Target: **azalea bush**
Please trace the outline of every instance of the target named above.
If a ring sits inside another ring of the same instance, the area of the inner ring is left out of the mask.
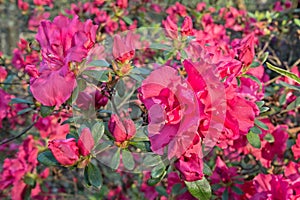
[[[27,24],[26,38],[21,38],[11,56],[0,53],[0,103],[1,153],[0,198],[5,199],[62,199],[66,198],[101,199],[294,199],[300,199],[300,133],[299,109],[300,105],[299,50],[300,24],[298,2],[280,1],[270,4],[267,10],[245,10],[231,2],[224,4],[204,2],[194,3],[189,2],[131,1],[124,0],[110,1],[99,0],[79,2],[62,7],[52,0],[28,1],[18,0],[17,5]]]

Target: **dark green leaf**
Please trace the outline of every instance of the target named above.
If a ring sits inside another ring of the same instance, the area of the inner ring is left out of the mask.
[[[105,67],[109,67],[110,66],[108,62],[107,64],[107,61],[103,60],[95,60],[91,61],[89,64],[88,62],[88,66]]]
[[[242,190],[239,188],[235,186],[232,186],[232,190],[237,194],[240,195],[244,194]]]
[[[198,199],[204,200],[208,200],[210,199],[212,194],[211,192],[211,188],[209,183],[204,176],[201,180],[198,180],[193,182],[189,182],[185,181],[186,187],[187,185],[188,190],[192,195]]]
[[[96,166],[92,163],[91,162],[86,166],[87,170],[87,173],[88,179],[92,186],[97,187],[95,188],[100,189],[103,183],[102,176],[102,175],[98,167],[99,166]]]
[[[126,151],[128,150],[123,150],[122,153],[122,160],[125,168],[129,170],[133,170],[135,165],[134,159],[131,153],[132,152]]]
[[[248,135],[247,133],[247,139],[250,144],[254,147],[256,148],[260,148],[261,147],[261,143],[259,135],[252,132],[252,131],[249,131]]]
[[[296,75],[295,74],[288,71],[274,66],[269,63],[267,63],[267,67],[272,70],[278,73],[291,79],[295,81],[300,84],[300,78]]]
[[[29,104],[33,104],[33,102],[28,100],[17,98],[13,98],[10,103],[13,104],[20,103]]]
[[[110,164],[110,167],[115,170],[119,167],[120,161],[120,150],[119,147],[113,156]]]
[[[38,161],[43,164],[47,166],[58,166],[60,165],[53,155],[51,151],[50,150],[46,150],[46,151],[39,153],[38,157],[37,158]]]
[[[222,195],[222,200],[229,200],[228,188],[226,188]]]
[[[173,185],[172,188],[172,194],[173,194],[177,195],[180,191],[182,187],[182,184],[181,183],[177,183]]]
[[[160,195],[168,197],[168,194],[166,190],[163,186],[158,186],[155,188],[156,190]]]
[[[130,72],[130,73],[142,75],[149,75],[151,71],[149,69],[141,67],[137,67],[133,68]]]
[[[255,119],[254,123],[255,121],[255,125],[256,125],[264,130],[268,130],[269,129],[267,125],[266,124],[262,122],[257,119]]]
[[[84,180],[87,185],[87,186],[91,186],[91,184],[89,180],[88,173],[88,169],[89,168],[85,167],[84,172]]]
[[[93,126],[91,131],[94,139],[95,144],[99,144],[98,143],[102,137],[104,133],[104,129],[105,129],[103,122],[96,122]]]
[[[18,111],[17,115],[21,115],[26,113],[32,111],[32,108],[26,108],[20,111]]]
[[[34,177],[30,176],[30,173],[29,175],[25,175],[24,179],[23,180],[26,184],[31,186],[35,187],[36,183],[36,181]]]
[[[83,75],[85,75],[90,77],[98,81],[103,82],[107,82],[108,80],[108,71],[106,70],[96,71],[98,70],[85,70],[87,71],[83,71],[82,74]]]
[[[150,143],[149,141],[139,141],[141,142],[130,141],[130,142],[129,144],[139,149],[143,152],[151,152]]]
[[[46,117],[50,115],[53,111],[55,107],[53,106],[49,107],[51,106],[41,106],[40,108],[40,112],[42,117]]]

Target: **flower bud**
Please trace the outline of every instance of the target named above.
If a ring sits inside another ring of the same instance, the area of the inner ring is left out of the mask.
[[[49,142],[48,147],[56,159],[61,165],[68,166],[74,165],[78,160],[79,158],[79,150],[77,145],[76,144],[76,140],[73,138],[69,138],[71,139],[57,139],[50,141]]]
[[[122,119],[122,122],[118,115],[114,114],[113,114],[110,119],[109,123],[108,124],[108,128],[114,137],[116,142],[122,143],[125,141],[129,140],[134,137],[134,136],[136,133],[136,128],[134,122],[130,119]]]
[[[94,146],[94,140],[92,134],[89,129],[90,128],[84,128],[82,131],[80,136],[78,142],[79,151],[81,155],[85,156],[89,155]]]

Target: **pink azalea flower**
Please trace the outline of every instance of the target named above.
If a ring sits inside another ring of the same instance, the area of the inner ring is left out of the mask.
[[[300,158],[300,134],[298,134],[296,142],[296,144],[292,146],[292,150],[294,157],[296,160]]]
[[[30,88],[34,97],[44,105],[49,106],[59,106],[63,103],[70,97],[73,90],[76,86],[75,74],[69,69],[69,62],[81,62],[86,56],[95,43],[95,41],[97,26],[92,24],[91,20],[89,20],[84,23],[79,21],[77,16],[72,19],[62,16],[58,16],[52,22],[46,21],[41,22],[36,38],[40,44],[43,61],[39,70],[39,77],[30,79],[31,86]]]
[[[201,140],[199,136],[200,135],[196,135],[193,141],[193,142],[189,148],[175,163],[175,167],[180,171],[182,178],[186,181],[192,181],[201,180],[203,177],[203,164],[202,157],[203,159],[202,150]]]
[[[7,75],[7,72],[4,67],[0,66],[0,82],[2,82],[6,79]]]
[[[65,139],[67,134],[70,132],[70,128],[69,124],[67,124],[61,125],[61,123],[67,119],[68,119],[69,116],[63,114],[63,113],[60,113],[53,115],[45,117],[46,118],[39,118],[35,126],[39,131],[42,138],[46,138],[51,140],[56,139]],[[36,116],[32,117],[35,118]]]
[[[50,141],[49,140],[48,147],[58,162],[62,165],[67,166],[71,166],[75,164],[78,161],[79,157],[79,149],[74,138],[69,138],[71,139],[57,139]]]
[[[11,98],[10,94],[6,93],[5,91],[0,88],[0,128],[2,128],[2,120],[6,117],[7,117],[10,107],[9,108],[9,103],[11,99]]]
[[[140,99],[144,104],[148,111],[149,122],[148,129],[151,146],[151,148],[155,153],[162,154],[164,147],[168,147],[168,158],[176,157],[179,158],[189,147],[197,131],[199,123],[199,114],[198,103],[193,90],[186,81],[180,77],[175,69],[165,66],[153,71],[143,82],[141,88],[139,89],[140,95]]]
[[[239,45],[236,49],[238,54],[239,59],[245,66],[249,66],[253,61],[255,54],[254,48],[255,42],[255,38],[254,34],[250,34],[241,40]]]

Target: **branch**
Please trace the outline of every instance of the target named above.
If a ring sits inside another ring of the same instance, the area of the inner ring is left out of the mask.
[[[11,141],[16,139],[20,137],[30,130],[36,123],[37,121],[36,119],[31,125],[27,127],[20,133],[18,135],[8,139],[0,142],[0,146],[7,143],[11,142]]]

